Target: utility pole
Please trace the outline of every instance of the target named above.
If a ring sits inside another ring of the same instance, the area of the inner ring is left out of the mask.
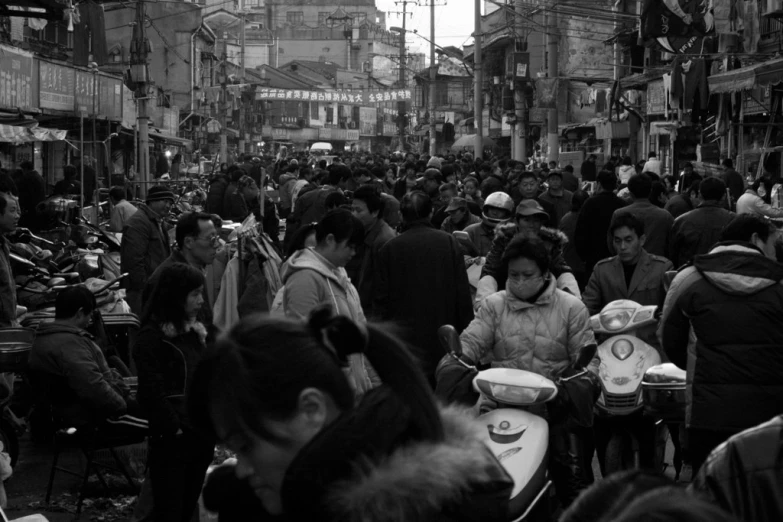
[[[554,79],[558,79],[558,57],[559,37],[557,17],[557,12],[553,9],[548,12],[547,22],[548,68],[548,77]],[[559,155],[558,109],[557,107],[548,111],[547,135],[548,155],[548,161],[558,161]],[[556,4],[553,1],[552,6]]]
[[[241,25],[240,32],[240,59],[241,83],[245,85],[246,59],[246,36],[245,32],[246,24],[244,5],[240,14],[240,21]],[[240,133],[239,140],[239,149],[240,153],[245,153],[246,144],[245,141],[245,114],[246,114],[244,102],[240,103],[239,126]]]
[[[139,141],[139,154],[137,169],[139,178],[142,183],[142,196],[146,195],[147,189],[146,182],[150,181],[148,114],[147,106],[148,96],[148,86],[151,82],[149,78],[148,63],[149,43],[146,37],[145,30],[146,18],[143,0],[136,0],[136,20],[133,33],[131,65],[131,72],[132,80],[135,84],[135,97],[138,111],[137,122]]]
[[[474,0],[474,124],[476,131],[474,146],[474,159],[483,158],[483,136],[482,132],[483,122],[482,63],[482,55],[481,42],[482,38],[481,27],[481,0]]]
[[[227,135],[226,122],[227,100],[227,83],[228,79],[227,66],[227,40],[225,30],[222,35],[222,49],[220,70],[221,93],[219,103],[219,111],[218,118],[220,125],[220,163],[227,162]]]
[[[405,73],[406,65],[406,24],[407,16],[412,16],[412,13],[407,12],[407,4],[416,4],[416,2],[411,0],[401,0],[394,3],[397,5],[402,4],[403,8],[402,11],[393,11],[388,13],[402,15],[402,30],[398,32],[401,38],[399,56],[399,88],[404,90],[406,83],[406,77]],[[405,126],[406,102],[402,100],[398,102],[398,123],[399,145],[399,150],[405,152]]]
[[[527,118],[529,117],[525,92],[527,87],[525,78],[519,78],[515,69],[512,73],[514,89],[515,117],[514,137],[512,138],[514,155],[513,156],[516,161],[526,162],[527,158],[526,144],[527,140]],[[527,43],[526,38],[522,41],[522,35],[524,31],[524,0],[515,0],[515,30],[516,34],[515,51],[527,51]],[[517,44],[521,42],[521,47]]]
[[[429,112],[430,116],[429,139],[429,152],[430,156],[436,155],[436,123],[435,114],[436,80],[437,70],[435,60],[435,0],[430,0],[430,72],[429,77],[430,81],[429,92]]]

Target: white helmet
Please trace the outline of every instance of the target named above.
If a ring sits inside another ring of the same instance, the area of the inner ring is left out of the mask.
[[[495,226],[498,224],[509,220],[512,216],[514,208],[514,203],[511,197],[503,191],[497,191],[489,195],[485,200],[482,215],[484,223],[490,226]],[[492,218],[487,215],[487,210],[490,208],[495,208],[503,211],[505,217],[499,218]]]

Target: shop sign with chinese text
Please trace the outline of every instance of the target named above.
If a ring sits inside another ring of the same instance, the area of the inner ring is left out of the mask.
[[[33,88],[33,54],[0,44],[0,107],[12,109],[31,110],[33,106],[32,92]]]

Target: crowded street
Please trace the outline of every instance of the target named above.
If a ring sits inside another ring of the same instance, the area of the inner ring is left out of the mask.
[[[783,0],[2,0],[0,12],[0,522],[783,522]]]

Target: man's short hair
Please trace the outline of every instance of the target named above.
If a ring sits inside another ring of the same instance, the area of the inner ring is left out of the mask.
[[[64,289],[58,293],[55,303],[55,319],[72,319],[81,308],[87,316],[97,308],[95,296],[86,286],[78,285],[79,286],[69,287]]]
[[[652,188],[653,181],[650,176],[643,174],[636,174],[630,177],[627,187],[630,193],[637,199],[648,199]]]
[[[643,235],[645,230],[643,221],[633,214],[625,212],[618,215],[610,222],[609,233],[613,236],[616,230],[626,227],[633,231],[640,237]]]
[[[518,179],[520,183],[525,179],[530,178],[534,179],[537,183],[538,182],[540,181],[539,177],[536,171],[529,170],[525,170],[525,171],[520,172]]]
[[[344,194],[338,191],[334,191],[327,195],[324,201],[325,208],[328,210],[336,209],[341,207],[347,203],[347,199]]]
[[[198,237],[200,233],[200,221],[208,221],[212,222],[212,215],[202,212],[188,212],[181,215],[178,220],[176,225],[175,234],[176,243],[181,250],[184,246],[184,242],[187,237]]]
[[[720,201],[726,193],[726,184],[721,179],[713,177],[708,177],[700,182],[699,187],[699,192],[703,200],[716,201]]]
[[[602,170],[597,174],[596,179],[597,183],[605,190],[612,191],[616,188],[617,184],[617,180],[616,176],[613,172],[606,170]]]
[[[5,214],[9,199],[15,200],[16,198],[12,193],[0,191],[0,215]]]
[[[574,172],[574,169],[572,165],[567,165],[563,167],[562,170],[567,172],[572,173]]]
[[[343,164],[333,164],[329,168],[329,173],[327,181],[329,185],[335,186],[339,185],[340,182],[351,178],[351,171],[349,167]]]
[[[455,193],[459,191],[455,183],[451,182],[447,182],[442,184],[439,188],[439,192],[442,193],[449,190]]]
[[[754,233],[763,241],[767,241],[771,233],[777,230],[775,225],[766,218],[752,214],[739,214],[723,229],[721,236],[721,241],[737,241],[750,242],[751,238]]]
[[[650,151],[648,154],[648,158],[655,158],[657,156],[655,151]]]
[[[367,184],[368,185],[363,185],[357,188],[353,195],[353,199],[363,201],[367,207],[370,213],[378,211],[379,212],[383,210],[383,200],[377,187]]]
[[[125,187],[119,186],[113,186],[109,192],[110,197],[114,200],[120,201],[127,198],[127,192]]]
[[[353,170],[352,174],[353,178],[366,177],[371,177],[369,171],[365,168],[357,168]]]
[[[733,169],[733,160],[730,158],[725,158],[722,162],[723,167]]]
[[[403,221],[407,223],[412,223],[428,219],[432,212],[432,204],[431,200],[427,194],[421,191],[414,191],[404,195],[400,203],[400,211]]]

